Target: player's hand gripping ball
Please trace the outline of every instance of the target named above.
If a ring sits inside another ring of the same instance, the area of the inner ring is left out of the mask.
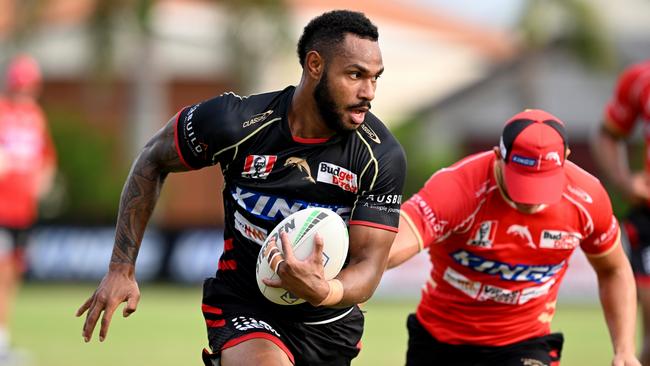
[[[271,256],[283,254],[281,245],[276,249],[269,248],[270,243],[275,242],[280,243],[280,232],[286,232],[291,243],[296,258],[303,261],[314,251],[314,237],[317,232],[324,241],[323,255],[324,275],[327,280],[334,278],[341,271],[347,256],[349,243],[347,226],[341,217],[329,209],[311,207],[291,214],[275,227],[267,237],[258,255],[256,270],[256,276],[259,289],[265,297],[276,304],[285,305],[297,305],[306,301],[295,296],[285,289],[268,287],[262,282],[264,278],[273,279],[277,278],[276,268],[271,268]],[[278,267],[280,261],[276,261]]]

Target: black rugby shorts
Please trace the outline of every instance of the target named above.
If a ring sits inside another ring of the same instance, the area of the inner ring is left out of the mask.
[[[624,234],[622,237],[625,244],[627,244],[627,251],[638,285],[646,287],[650,287],[650,208],[646,207],[636,207],[631,210],[622,225]]]
[[[218,354],[223,350],[253,338],[260,338],[272,341],[287,354],[294,364],[298,366],[316,365],[331,366],[346,366],[351,364],[351,360],[357,356],[360,350],[359,346],[363,330],[364,316],[357,306],[353,307],[349,313],[337,320],[323,324],[315,324],[290,321],[268,313],[263,305],[257,305],[240,296],[229,286],[214,278],[209,278],[204,282],[202,311],[206,322],[209,344],[213,353]]]
[[[409,336],[406,366],[543,366],[554,366],[559,364],[563,342],[563,337],[561,333],[555,333],[540,337],[530,339],[504,346],[497,346],[453,345],[440,342],[433,337],[420,323],[414,314],[410,314],[407,321]]]

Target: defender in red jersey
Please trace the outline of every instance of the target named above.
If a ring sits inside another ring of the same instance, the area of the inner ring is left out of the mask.
[[[12,356],[10,351],[8,327],[10,308],[23,267],[21,254],[26,235],[26,230],[36,221],[38,201],[50,188],[54,174],[56,162],[54,149],[43,113],[36,101],[39,92],[41,81],[40,72],[36,61],[29,56],[21,55],[11,60],[5,75],[5,92],[0,97],[0,364],[9,363]]]
[[[362,13],[340,10],[325,13],[313,19],[305,28],[298,45],[298,55],[303,71],[299,84],[277,91],[244,97],[227,93],[182,109],[146,146],[135,162],[125,185],[119,210],[114,250],[108,272],[93,295],[79,309],[78,316],[88,312],[82,335],[88,342],[102,313],[100,341],[106,336],[112,315],[121,302],[126,302],[125,316],[135,311],[140,292],[134,278],[135,262],[142,237],[164,179],[169,173],[205,168],[219,164],[224,177],[223,198],[225,218],[224,248],[214,277],[205,280],[202,307],[211,352],[202,354],[205,365],[349,365],[358,352],[365,319],[357,304],[365,301],[372,295],[385,269],[391,244],[396,234],[405,172],[405,157],[400,145],[383,123],[369,111],[383,66],[376,27]],[[322,242],[317,239],[313,255],[302,262],[291,255],[286,237],[282,237],[283,255],[271,250],[267,259],[276,270],[280,281],[266,279],[265,285],[284,288],[307,303],[283,307],[270,301],[259,292],[255,274],[256,261],[264,240],[277,224],[292,213],[308,207],[324,207],[336,212],[349,224],[349,260],[334,280],[324,280]]]
[[[650,188],[649,184],[650,170],[650,60],[629,66],[618,79],[613,95],[605,108],[603,122],[593,142],[594,155],[608,181],[612,183],[624,196],[631,206],[623,225],[630,246],[629,255],[636,281],[643,322],[644,339],[641,360],[643,364],[650,364]],[[630,168],[626,150],[626,138],[630,136],[637,125],[642,125],[645,150],[644,169],[633,173]]]
[[[528,110],[514,116],[504,126],[499,148],[470,156],[433,174],[423,188],[402,205],[399,232],[389,255],[389,267],[396,266],[423,249],[428,249],[433,266],[416,313],[408,317],[409,343],[406,365],[552,365],[559,361],[563,339],[561,334],[550,334],[550,323],[554,315],[559,286],[566,272],[570,255],[579,247],[585,252],[598,276],[601,299],[615,351],[613,365],[640,365],[634,355],[635,289],[630,266],[619,243],[619,227],[607,194],[597,179],[566,159],[569,152],[564,124],[554,116],[541,110]]]

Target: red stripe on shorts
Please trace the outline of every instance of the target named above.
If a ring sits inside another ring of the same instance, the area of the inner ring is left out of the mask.
[[[218,269],[221,270],[236,270],[237,268],[237,262],[234,260],[220,260],[218,264]]]
[[[233,249],[233,238],[224,240],[224,251],[228,251],[232,249]]]
[[[214,328],[221,327],[225,325],[225,321],[224,319],[214,320],[210,320],[206,319],[206,323],[207,327]]]
[[[237,345],[245,341],[252,339],[264,339],[268,340],[272,342],[280,348],[289,358],[293,365],[295,362],[294,357],[291,352],[281,340],[275,336],[268,333],[260,332],[252,332],[254,333],[249,333],[237,338],[233,338],[224,344],[221,349],[222,351],[226,349]]]
[[[217,314],[222,314],[222,309],[205,304],[202,304],[202,312],[206,313]]]

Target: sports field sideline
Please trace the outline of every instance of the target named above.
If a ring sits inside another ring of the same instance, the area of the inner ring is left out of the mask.
[[[200,287],[182,287],[162,285],[145,285],[141,287],[142,297],[138,310],[127,321],[121,317],[121,308],[115,313],[108,337],[104,343],[97,342],[97,330],[91,343],[84,343],[81,336],[83,320],[73,316],[77,308],[94,290],[96,284],[73,285],[65,284],[28,284],[21,289],[15,309],[16,316],[13,321],[14,341],[17,347],[30,350],[35,366],[128,365],[155,366],[201,365],[200,352],[206,343],[204,323],[200,310]],[[564,331],[566,340],[562,366],[587,366],[610,365],[612,352],[602,314],[597,305],[579,305],[560,304],[552,329]],[[353,366],[383,366],[402,365],[406,346],[405,318],[409,311],[413,311],[416,299],[405,302],[390,302],[374,300],[366,304],[366,327],[361,355],[353,362]]]

